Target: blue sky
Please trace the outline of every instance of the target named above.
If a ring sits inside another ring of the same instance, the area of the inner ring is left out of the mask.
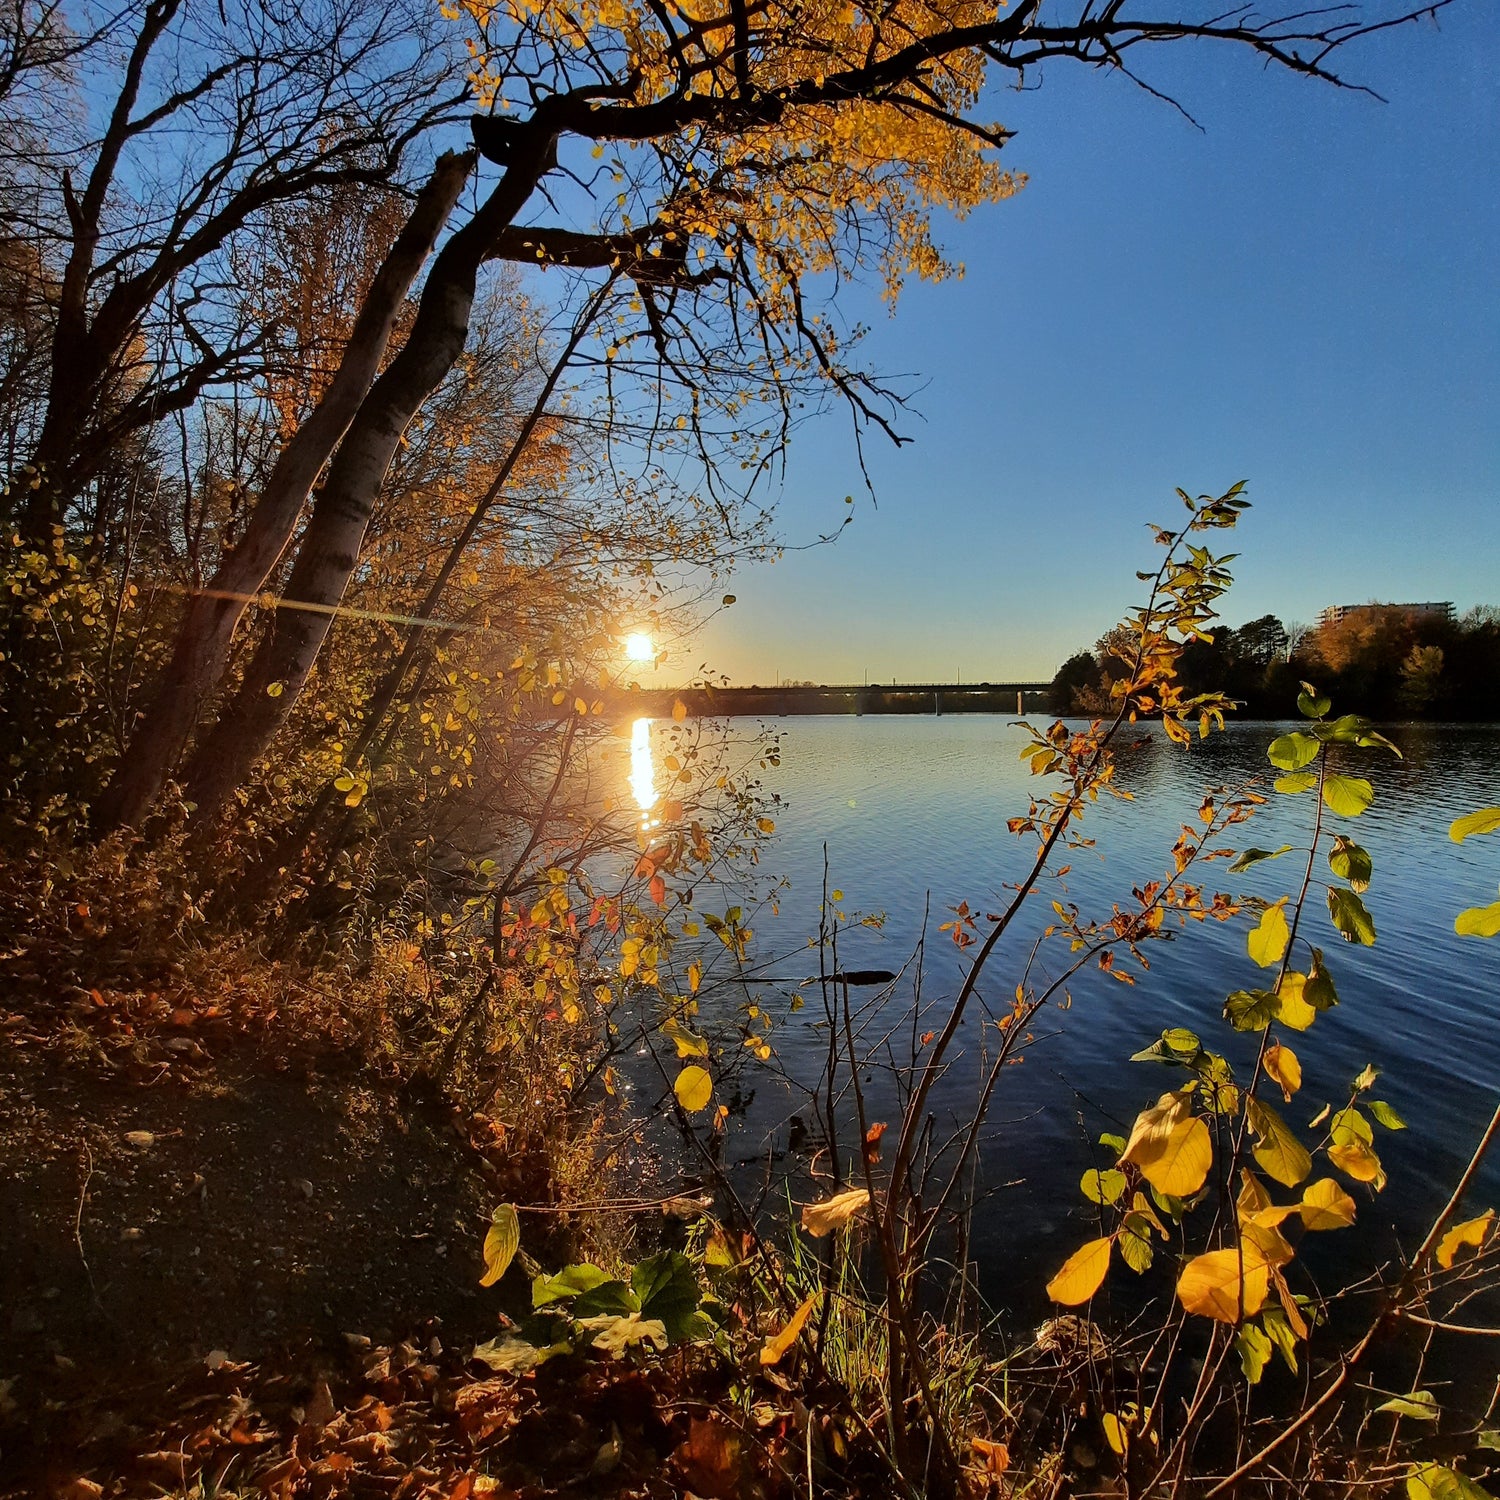
[[[732,583],[739,602],[674,651],[660,678],[685,681],[703,666],[739,681],[1041,677],[1112,624],[1135,599],[1134,570],[1153,561],[1146,523],[1180,515],[1174,485],[1199,493],[1246,479],[1254,506],[1232,543],[1243,554],[1225,614],[1231,624],[1266,613],[1309,620],[1327,603],[1383,598],[1500,604],[1500,12],[1487,0],[1463,0],[1427,23],[1350,46],[1340,66],[1390,102],[1265,71],[1247,56],[1186,46],[1146,57],[1143,72],[1190,108],[1203,130],[1119,78],[1053,65],[1035,92],[996,91],[985,112],[1017,130],[1005,163],[1031,177],[1022,194],[940,235],[968,272],[962,281],[908,288],[892,318],[872,293],[843,299],[846,314],[872,324],[866,355],[880,369],[920,377],[905,449],[870,444],[878,509],[862,493],[844,418],[834,415],[802,431],[788,467],[780,511],[787,541],[806,540],[836,524],[853,492],[857,517],[840,542],[745,571]]]

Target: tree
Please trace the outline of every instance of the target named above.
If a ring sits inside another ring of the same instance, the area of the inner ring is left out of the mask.
[[[307,445],[333,457],[287,575],[289,595],[254,674],[224,711],[242,729],[201,784],[207,817],[267,750],[310,672],[359,560],[382,483],[410,423],[463,355],[480,267],[506,259],[587,282],[584,301],[609,277],[630,293],[601,311],[593,348],[580,350],[616,401],[610,442],[682,443],[734,539],[735,512],[769,471],[806,404],[820,387],[845,399],[860,432],[872,424],[894,436],[891,394],[852,364],[838,324],[809,303],[815,279],[875,272],[893,299],[908,276],[940,277],[951,271],[931,238],[932,207],[963,214],[1012,194],[1020,184],[994,160],[1009,133],[977,115],[989,71],[1024,80],[1050,58],[1125,69],[1144,44],[1224,41],[1310,77],[1335,81],[1328,54],[1367,29],[1342,13],[1247,19],[1138,18],[1124,3],[1052,17],[1030,0],[996,15],[970,3],[891,5],[878,12],[732,3],[723,14],[693,20],[648,1],[507,8],[471,1],[447,13],[470,29],[477,147],[502,173],[437,253],[406,337],[329,444]],[[81,196],[64,184],[72,228],[45,420],[35,453],[52,477],[30,496],[26,521],[39,536],[113,436],[249,368],[266,330],[236,326],[210,341],[195,320],[201,298],[171,293],[184,272],[270,203],[330,182],[384,182],[413,140],[444,113],[428,50],[409,50],[381,88],[366,82],[391,39],[358,0],[273,36],[260,13],[207,23],[224,59],[143,106],[140,81],[174,23],[199,15],[189,0],[145,0],[114,107]],[[227,97],[231,140],[255,143],[207,165],[156,240],[129,239],[100,260],[103,206],[124,150],[158,124]],[[159,702],[131,747],[105,821],[135,822],[177,760],[185,712]],[[200,357],[136,364],[151,389],[84,413],[120,360],[120,333],[160,305],[171,351],[191,346]],[[179,658],[205,630],[220,637],[191,676],[192,697],[223,675],[223,619],[185,624]],[[570,226],[536,220],[550,180],[567,187]],[[328,130],[328,104],[349,99],[354,125]],[[268,81],[257,95],[235,87],[258,68]],[[171,34],[182,62],[200,58],[179,31]],[[1385,26],[1433,10],[1428,6],[1368,23]],[[88,292],[121,273],[92,309]],[[282,684],[268,711],[264,685]]]

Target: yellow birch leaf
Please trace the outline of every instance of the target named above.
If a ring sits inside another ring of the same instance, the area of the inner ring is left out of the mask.
[[[1184,1267],[1177,1285],[1177,1296],[1188,1312],[1235,1324],[1242,1316],[1253,1316],[1264,1304],[1269,1288],[1269,1271],[1254,1246],[1246,1243],[1240,1251],[1232,1248],[1213,1251],[1197,1256]]]
[[[1271,967],[1279,963],[1285,954],[1290,937],[1283,900],[1263,911],[1259,924],[1248,934],[1247,943],[1249,955],[1256,964],[1262,967]]]
[[[1088,1242],[1072,1254],[1048,1284],[1046,1290],[1050,1299],[1066,1306],[1075,1306],[1088,1301],[1102,1283],[1108,1269],[1112,1241],[1109,1236]]]
[[[814,1292],[796,1310],[782,1331],[768,1340],[760,1351],[759,1359],[762,1366],[773,1366],[793,1347],[821,1294]]]
[[[1128,1433],[1116,1413],[1110,1412],[1103,1415],[1101,1423],[1107,1441],[1113,1453],[1124,1458],[1128,1444]]]
[[[486,1235],[483,1247],[485,1270],[479,1284],[488,1287],[498,1282],[508,1268],[519,1246],[520,1232],[518,1216],[515,1207],[509,1204],[502,1204],[494,1210],[491,1225]]]
[[[712,1094],[712,1078],[706,1069],[696,1065],[691,1065],[681,1070],[674,1083],[674,1092],[683,1109],[690,1113],[700,1112],[709,1104]]]
[[[1306,1031],[1317,1017],[1318,1011],[1305,997],[1308,976],[1297,971],[1289,971],[1283,978],[1276,991],[1277,1001],[1277,1019],[1288,1028],[1301,1032]]]
[[[1488,1210],[1483,1215],[1451,1227],[1442,1237],[1436,1251],[1436,1258],[1440,1267],[1446,1270],[1452,1268],[1459,1249],[1464,1246],[1481,1247],[1495,1216],[1494,1210]]]
[[[687,716],[688,711],[686,705],[680,698],[674,701],[672,716],[675,722],[682,722]]]
[[[804,1206],[801,1216],[801,1225],[812,1236],[821,1237],[846,1224],[870,1203],[870,1193],[865,1189],[851,1189],[823,1202]]]
[[[1352,1226],[1356,1215],[1356,1202],[1332,1179],[1325,1177],[1304,1190],[1300,1211],[1304,1226],[1310,1231]]]
[[[1312,1165],[1310,1155],[1279,1114],[1259,1100],[1252,1097],[1247,1101],[1250,1126],[1260,1139],[1253,1152],[1254,1158],[1266,1173],[1286,1187],[1296,1187],[1309,1175]]]
[[[1370,1183],[1380,1190],[1385,1185],[1385,1175],[1378,1156],[1369,1146],[1356,1138],[1330,1147],[1328,1151],[1329,1160],[1347,1175],[1357,1181]]]
[[[1285,1101],[1290,1101],[1294,1093],[1301,1087],[1302,1075],[1299,1059],[1289,1048],[1277,1043],[1268,1048],[1264,1060],[1265,1071],[1280,1086]]]

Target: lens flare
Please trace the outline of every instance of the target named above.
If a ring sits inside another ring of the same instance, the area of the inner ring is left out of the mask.
[[[657,797],[655,786],[650,730],[651,720],[647,718],[639,718],[633,721],[631,737],[631,769],[629,783],[638,806],[645,815],[656,805]]]

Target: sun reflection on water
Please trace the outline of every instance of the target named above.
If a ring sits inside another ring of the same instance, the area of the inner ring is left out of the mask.
[[[644,818],[657,803],[657,795],[650,733],[651,719],[643,717],[633,720],[631,735],[631,770],[629,780],[630,787]]]

